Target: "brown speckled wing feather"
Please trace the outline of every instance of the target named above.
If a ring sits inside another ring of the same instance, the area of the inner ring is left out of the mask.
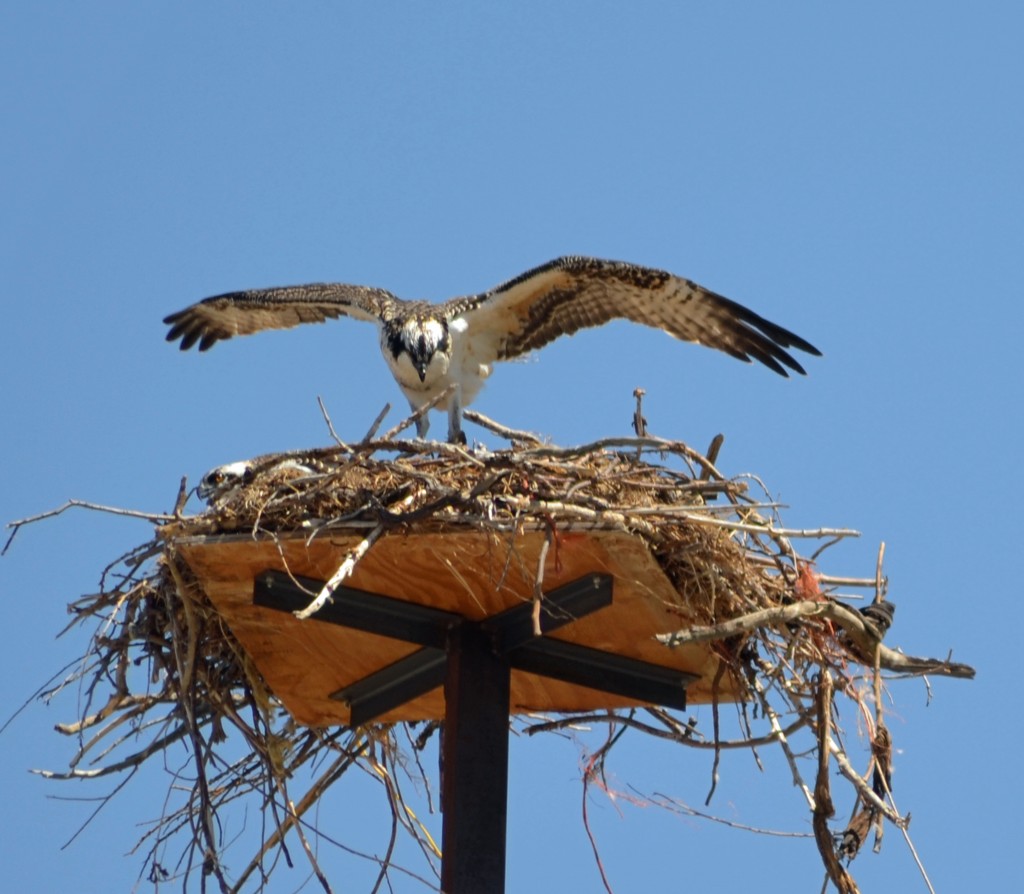
[[[671,273],[621,262],[566,256],[529,271],[481,295],[450,301],[445,306],[449,315],[463,314],[475,338],[485,339],[487,332],[494,333],[493,359],[509,359],[538,348],[561,336],[621,318],[664,330],[676,338],[715,348],[744,361],[757,360],[785,377],[788,369],[804,374],[803,368],[785,349],[793,348],[815,355],[821,354],[813,345],[741,305]]]
[[[211,297],[166,317],[164,321],[170,328],[166,337],[169,342],[181,339],[180,349],[187,350],[198,342],[200,351],[206,351],[218,341],[240,335],[246,335],[269,329],[286,329],[305,323],[317,323],[342,316],[348,316],[367,321],[376,321],[387,315],[401,301],[385,290],[361,286],[326,283],[233,292]]]

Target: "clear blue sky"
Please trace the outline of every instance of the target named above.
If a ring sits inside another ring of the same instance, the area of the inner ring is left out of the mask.
[[[787,505],[790,524],[853,526],[865,535],[828,553],[827,571],[870,575],[879,541],[887,541],[891,597],[899,606],[890,641],[912,653],[954,654],[979,668],[975,683],[940,680],[894,684],[895,794],[938,891],[998,890],[1018,848],[1017,633],[1012,621],[1020,587],[1013,542],[1021,473],[1022,91],[1024,15],[1017,4],[519,3],[502,7],[473,4],[7,3],[0,11],[0,255],[3,272],[1,521],[24,517],[75,498],[158,512],[171,509],[179,480],[231,459],[329,441],[315,399],[321,394],[343,436],[359,437],[386,401],[402,406],[368,326],[345,322],[230,342],[205,355],[182,354],[163,342],[162,316],[216,291],[326,279],[380,285],[406,297],[442,298],[483,289],[561,253],[591,254],[666,267],[747,304],[814,341],[825,353],[798,382],[623,324],[562,341],[529,362],[500,368],[476,405],[484,413],[567,444],[628,431],[633,387],[644,386],[653,430],[701,446],[724,431],[723,470],[758,473]],[[127,788],[67,849],[60,849],[85,818],[107,786],[45,783],[26,768],[64,766],[73,749],[51,727],[75,713],[74,693],[47,707],[33,705],[1,736],[0,863],[9,890],[130,890],[140,861],[123,856],[161,806],[168,777],[158,772]],[[79,512],[22,531],[0,566],[6,637],[0,668],[0,703],[5,717],[82,648],[81,637],[54,642],[70,600],[94,589],[105,564],[150,535],[145,524]],[[822,873],[811,841],[759,837],[595,797],[590,807],[609,876],[619,894],[677,887],[778,892],[818,890]],[[600,890],[580,819],[579,753],[569,741],[512,742],[509,891]],[[728,754],[713,809],[734,821],[806,833],[809,819],[778,755],[767,753],[768,771],[758,775],[748,754]],[[633,741],[612,762],[619,782],[701,803],[711,772],[706,756]],[[338,839],[383,849],[388,827],[373,785],[355,779],[332,794],[320,818]],[[901,836],[890,828],[880,857],[864,852],[853,869],[866,891],[923,890]],[[367,890],[373,867],[329,849],[322,857],[339,890]],[[283,869],[270,890],[294,891],[305,874]],[[395,891],[426,890],[399,877]]]

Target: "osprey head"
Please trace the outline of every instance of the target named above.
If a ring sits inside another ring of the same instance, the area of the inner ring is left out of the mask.
[[[444,319],[432,316],[418,315],[402,320],[396,320],[386,326],[382,334],[382,347],[400,383],[408,387],[430,385],[436,379],[447,374],[451,346],[447,323]]]
[[[215,502],[230,494],[237,488],[250,482],[253,476],[252,461],[245,460],[231,463],[217,467],[207,472],[201,479],[196,491],[198,497],[211,505]]]
[[[257,463],[258,459],[238,461],[217,467],[207,472],[202,478],[196,489],[197,496],[212,506],[225,501],[253,482],[258,470],[263,474],[274,475],[277,480],[290,481],[300,478],[316,475],[315,469],[308,465],[289,459],[271,463],[263,462]]]

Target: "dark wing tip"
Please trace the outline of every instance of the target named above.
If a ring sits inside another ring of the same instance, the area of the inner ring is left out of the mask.
[[[822,356],[822,352],[812,344],[789,330],[768,320],[746,307],[726,298],[715,295],[721,306],[727,309],[746,331],[746,338],[741,346],[742,350],[775,372],[785,377],[789,377],[786,368],[801,375],[806,375],[806,369],[785,349],[795,349],[813,356]]]
[[[792,337],[785,340],[769,336],[770,356],[767,360],[759,355],[758,359],[767,366],[784,377],[789,377],[788,372],[784,368],[774,361],[778,361],[790,370],[800,375],[807,375],[806,369],[784,348],[795,348],[815,356],[822,356],[820,351],[802,339],[787,332]],[[768,361],[774,357],[773,363]]]
[[[768,341],[765,345],[747,349],[752,357],[782,377],[789,378],[789,371],[802,375],[807,375],[806,371],[800,363],[786,351],[779,347],[777,342]]]
[[[748,355],[747,360],[754,359],[784,378],[789,378],[789,373],[786,368],[803,375],[807,374],[800,364],[785,351],[781,349],[776,345],[771,343],[759,344],[754,342],[743,347]]]
[[[822,352],[815,346],[789,330],[776,324],[771,323],[763,318],[758,317],[749,321],[771,339],[774,343],[783,348],[793,348],[813,356],[822,356]],[[798,366],[791,368],[798,369]]]
[[[165,341],[172,342],[181,339],[179,349],[183,351],[189,350],[199,341],[199,351],[206,351],[221,338],[225,337],[219,332],[211,331],[201,317],[194,312],[194,306],[166,316],[162,323],[171,326],[165,337]]]
[[[776,342],[785,347],[797,349],[810,355],[819,357],[823,356],[822,352],[812,344],[789,331],[778,327],[780,331],[779,334],[784,336],[785,340],[778,337],[774,338]]]

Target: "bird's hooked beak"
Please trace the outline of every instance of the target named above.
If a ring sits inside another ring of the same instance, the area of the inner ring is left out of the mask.
[[[425,382],[425,379],[431,358],[433,354],[433,346],[429,345],[425,334],[421,332],[418,338],[417,343],[416,350],[412,352],[413,364],[419,375],[421,382]]]

